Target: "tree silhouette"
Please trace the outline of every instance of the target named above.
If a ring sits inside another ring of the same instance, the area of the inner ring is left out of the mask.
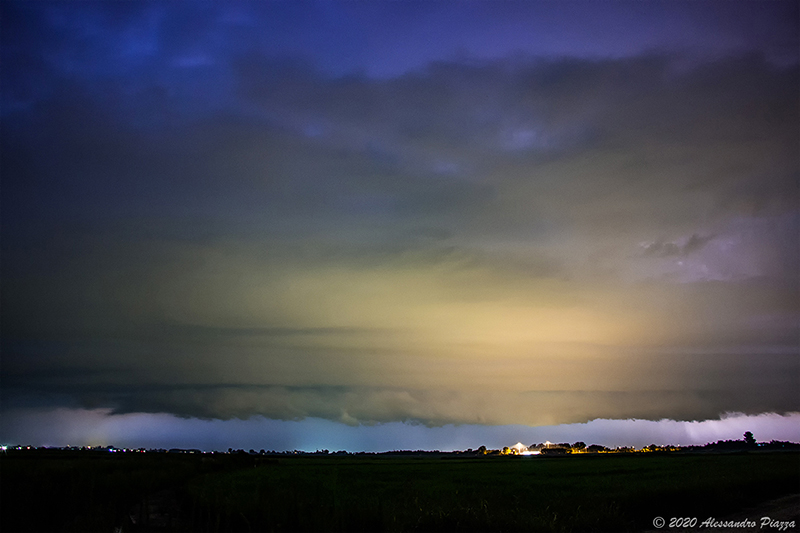
[[[748,431],[743,434],[745,443],[748,445],[752,446],[756,444],[756,441],[752,433],[753,432]]]

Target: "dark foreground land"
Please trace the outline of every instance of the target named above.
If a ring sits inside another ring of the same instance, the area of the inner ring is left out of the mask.
[[[5,533],[17,531],[125,531],[611,531],[652,531],[654,517],[697,517],[699,521],[733,515],[756,504],[800,491],[800,452],[750,452],[719,454],[645,454],[589,455],[561,457],[347,456],[258,457],[232,454],[143,454],[36,450],[0,455],[0,529]],[[757,527],[740,531],[766,531]]]

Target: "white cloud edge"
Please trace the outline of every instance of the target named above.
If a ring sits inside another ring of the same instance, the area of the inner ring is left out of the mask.
[[[270,420],[259,416],[244,420],[203,420],[195,418],[181,418],[165,413],[144,413],[112,414],[110,409],[60,409],[25,409],[6,411],[0,424],[0,442],[7,444],[50,446],[112,445],[122,447],[168,448],[174,447],[225,450],[229,448],[314,451],[320,449],[358,451],[385,451],[405,449],[420,449],[450,451],[486,446],[490,448],[509,446],[518,441],[528,444],[549,440],[553,442],[583,442],[608,446],[645,446],[649,444],[699,445],[720,440],[740,440],[745,431],[751,431],[759,442],[774,440],[800,441],[800,412],[756,414],[724,413],[717,419],[694,421],[623,419],[596,419],[585,423],[532,427],[517,425],[488,426],[470,425],[432,427],[401,422],[352,426],[315,418],[293,421]]]

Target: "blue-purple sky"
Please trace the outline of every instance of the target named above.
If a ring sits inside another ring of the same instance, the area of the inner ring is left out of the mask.
[[[0,19],[2,340],[0,441],[16,443],[375,450],[405,448],[456,449],[578,439],[610,445],[687,444],[740,436],[746,426],[761,440],[800,439],[800,146],[798,2],[794,1],[669,1],[207,2],[3,2]]]

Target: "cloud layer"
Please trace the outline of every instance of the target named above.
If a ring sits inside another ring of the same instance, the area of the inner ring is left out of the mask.
[[[732,411],[750,414],[797,411],[800,243],[797,64],[750,52],[711,57],[657,51],[612,58],[522,56],[433,62],[399,76],[335,75],[308,62],[250,47],[205,50],[157,39],[160,52],[147,55],[145,34],[131,37],[131,59],[121,72],[67,67],[80,59],[100,68],[107,59],[39,52],[56,48],[21,30],[39,25],[25,9],[3,53],[36,45],[4,73],[3,188],[2,394],[4,406],[56,405],[209,418],[328,419],[353,425],[413,421],[432,426],[463,424],[555,425],[604,418],[702,420]],[[160,70],[149,64],[169,49],[178,62]]]

